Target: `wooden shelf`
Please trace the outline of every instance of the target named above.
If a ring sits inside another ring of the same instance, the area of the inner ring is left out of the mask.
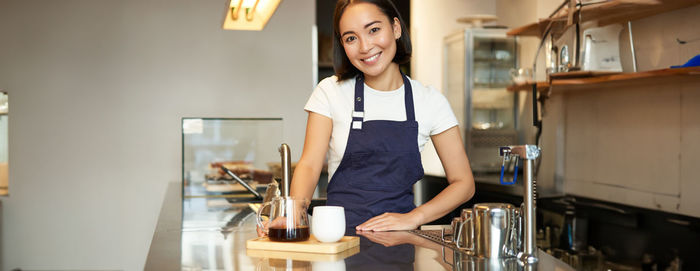
[[[700,4],[700,0],[611,0],[596,4],[592,4],[581,7],[582,21],[589,21],[598,20],[600,26],[616,23],[620,23],[638,19],[670,11]],[[547,26],[551,23],[552,27],[551,33],[555,35],[562,33],[568,26],[569,12],[568,7],[565,7],[551,18],[542,19],[538,22],[522,26],[511,30],[507,34],[513,36],[529,36],[542,37]]]
[[[595,88],[616,86],[618,84],[630,85],[631,84],[656,84],[668,82],[677,82],[684,79],[700,80],[700,67],[690,67],[686,68],[681,68],[653,70],[649,71],[633,73],[623,73],[583,78],[572,78],[552,80],[551,84],[552,90],[556,91],[563,90],[561,91],[581,90]]]
[[[539,81],[541,82],[529,82],[521,84],[517,84],[513,85],[507,87],[507,90],[512,92],[519,91],[532,91],[533,84],[537,84],[537,90],[540,92],[547,92],[550,86],[549,82]]]
[[[531,91],[533,84],[537,83],[537,88],[539,92],[549,92],[550,88],[555,91],[566,91],[573,90],[592,89],[607,86],[613,86],[619,83],[628,84],[632,82],[640,84],[659,83],[683,79],[700,80],[700,67],[689,67],[683,68],[664,69],[632,73],[617,73],[592,76],[590,72],[577,72],[580,77],[562,74],[553,74],[551,78],[551,82],[530,82],[523,84],[513,85],[506,88],[510,91]]]
[[[581,78],[586,78],[591,77],[611,75],[615,74],[619,74],[622,72],[600,71],[572,71],[568,72],[565,72],[553,73],[549,75],[550,80],[567,79],[576,78],[580,79]]]
[[[512,36],[527,36],[542,37],[546,29],[550,22],[552,22],[552,32],[563,32],[566,28],[566,20],[560,19],[540,19],[540,21],[535,23],[528,24],[511,30],[507,32],[507,35]]]

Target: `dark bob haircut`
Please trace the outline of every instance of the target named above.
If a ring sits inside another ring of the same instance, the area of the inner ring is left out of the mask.
[[[410,37],[403,20],[394,4],[389,0],[338,0],[335,7],[333,24],[334,28],[333,51],[333,64],[335,73],[339,81],[345,80],[356,76],[361,73],[349,60],[342,45],[339,26],[340,19],[347,7],[353,4],[360,3],[370,3],[376,6],[388,17],[389,21],[393,23],[393,18],[398,18],[401,29],[401,37],[396,40],[397,50],[395,55],[392,61],[398,64],[404,64],[409,62],[412,51]]]

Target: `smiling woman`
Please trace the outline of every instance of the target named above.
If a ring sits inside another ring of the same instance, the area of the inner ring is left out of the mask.
[[[324,161],[328,159],[329,184],[327,190],[327,205],[344,207],[346,223],[350,231],[383,231],[412,229],[441,217],[469,199],[474,193],[474,183],[455,117],[445,97],[437,90],[410,78],[398,68],[400,64],[407,63],[411,56],[411,43],[405,23],[391,0],[339,0],[336,5],[333,19],[334,65],[335,75],[320,81],[304,108],[308,113],[305,145],[291,184],[291,196],[309,198],[317,184]],[[424,176],[420,153],[425,144],[432,139],[444,167],[449,185],[431,200],[418,207],[413,204],[412,185]]]

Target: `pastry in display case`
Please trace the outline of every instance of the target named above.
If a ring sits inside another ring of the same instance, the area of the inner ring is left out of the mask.
[[[228,173],[223,170],[226,169],[248,185],[260,193],[264,193],[266,186],[274,180],[272,169],[269,164],[279,163],[280,157],[277,148],[282,140],[282,130],[283,124],[281,118],[182,118],[182,162],[183,196],[188,197],[194,196],[198,197],[205,196],[225,197],[243,195],[251,193]]]
[[[207,182],[228,181],[233,181],[233,177],[227,174],[223,171],[222,167],[225,167],[244,180],[251,180],[261,184],[265,184],[270,183],[273,179],[273,174],[270,170],[257,169],[253,167],[252,163],[245,161],[227,161],[223,162],[210,162],[210,173],[205,174],[205,178]]]

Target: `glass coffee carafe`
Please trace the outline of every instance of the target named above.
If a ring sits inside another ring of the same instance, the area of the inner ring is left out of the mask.
[[[275,197],[270,202],[264,203],[258,211],[257,218],[258,225],[268,236],[271,241],[289,242],[298,241],[304,241],[309,239],[310,235],[309,222],[307,212],[310,203],[309,199],[292,197]],[[261,211],[270,205],[270,214],[266,224],[263,221]]]

